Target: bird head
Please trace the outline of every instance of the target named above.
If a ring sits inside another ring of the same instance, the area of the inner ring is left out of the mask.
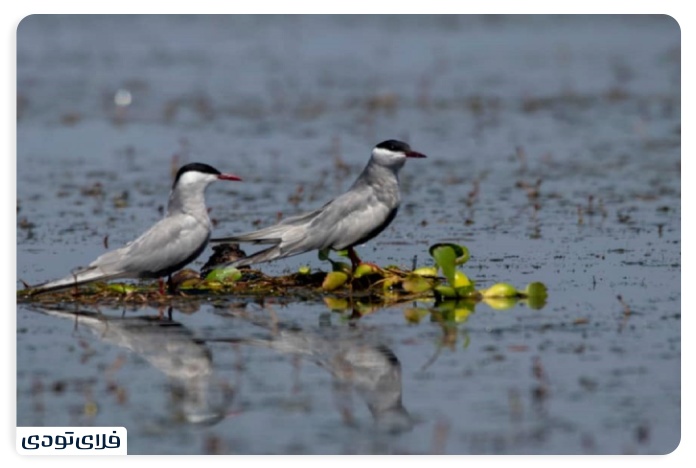
[[[181,167],[176,174],[172,189],[180,191],[191,191],[203,189],[216,180],[222,180],[241,181],[241,178],[233,174],[225,174],[207,164],[201,163],[190,163]]]
[[[404,142],[396,140],[387,140],[376,145],[372,152],[372,158],[373,162],[379,165],[396,170],[400,169],[404,164],[407,158],[423,158],[427,157],[423,154],[412,150],[408,144]]]

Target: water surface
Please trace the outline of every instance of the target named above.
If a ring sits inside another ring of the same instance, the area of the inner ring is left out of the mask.
[[[403,206],[390,228],[358,251],[365,260],[408,267],[428,263],[427,246],[443,240],[467,245],[473,256],[464,269],[482,288],[503,280],[522,288],[531,281],[544,281],[551,295],[540,311],[520,305],[502,312],[480,303],[465,322],[442,324],[427,315],[417,324],[406,320],[409,308],[432,308],[429,302],[384,307],[356,320],[316,302],[286,298],[258,303],[233,297],[173,301],[171,310],[148,307],[17,306],[17,425],[122,425],[128,428],[130,454],[256,453],[664,454],[680,443],[681,270],[680,241],[680,32],[677,24],[667,16],[480,17],[474,16],[292,16],[30,16],[18,28],[17,277],[31,284],[59,277],[105,251],[133,239],[161,216],[175,167],[198,160],[244,177],[245,184],[213,184],[206,195],[218,235],[239,233],[318,206],[351,185],[378,141],[399,137],[430,157],[408,162],[401,173]],[[313,253],[261,266],[269,274],[292,272],[302,265],[327,270]],[[210,248],[191,267],[199,269],[211,253]]]

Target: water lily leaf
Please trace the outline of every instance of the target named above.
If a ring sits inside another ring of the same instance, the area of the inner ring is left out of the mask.
[[[447,280],[450,285],[454,285],[456,254],[456,253],[454,248],[449,244],[439,244],[430,248],[430,252],[431,254],[442,271]]]
[[[226,282],[234,282],[238,280],[242,277],[242,273],[238,269],[234,267],[225,267],[221,268],[217,268],[211,271],[204,279],[209,282],[211,281]]]
[[[455,265],[462,265],[468,261],[470,257],[469,251],[467,247],[461,245],[450,243],[439,243],[432,245],[429,249],[430,255],[435,258],[434,251],[442,247],[447,247],[451,248],[454,252],[455,256]]]
[[[501,298],[513,297],[517,297],[518,293],[517,289],[513,286],[507,283],[497,283],[492,286],[486,290],[482,291],[484,298],[496,297]]]
[[[376,274],[383,275],[382,270],[374,265],[366,263],[358,265],[358,266],[353,274],[353,278],[359,278],[363,276]]]
[[[533,309],[540,309],[545,306],[548,294],[546,286],[542,283],[538,282],[534,282],[529,284],[528,284],[524,292],[527,297],[526,302],[529,307]]]
[[[476,299],[480,298],[480,293],[477,292],[472,284],[455,288],[456,293],[458,298],[463,298]]]
[[[524,294],[529,297],[542,297],[546,298],[548,294],[546,286],[540,282],[534,282],[527,285],[525,289]]]
[[[436,267],[421,267],[412,271],[413,274],[421,276],[427,276],[436,277],[438,271]]]
[[[343,257],[347,257],[349,256],[348,251],[348,249],[344,249],[342,250],[337,250],[336,253],[339,256]]]
[[[472,281],[463,272],[456,270],[454,276],[453,287],[458,288],[466,287],[470,287],[473,289],[474,285]]]
[[[456,291],[452,286],[439,285],[434,288],[434,292],[437,298],[447,298],[452,299],[458,297]]]
[[[433,288],[433,282],[421,276],[415,274],[411,274],[402,280],[402,288],[407,292],[416,294],[422,292],[427,291]]]
[[[322,284],[322,288],[327,291],[331,291],[340,287],[346,283],[349,277],[347,274],[341,271],[332,271],[327,274]]]

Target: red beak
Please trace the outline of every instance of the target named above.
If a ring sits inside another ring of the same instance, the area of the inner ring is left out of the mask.
[[[423,154],[415,151],[409,151],[405,153],[406,157],[415,158],[426,158],[426,155]]]
[[[223,180],[238,181],[242,181],[242,179],[240,177],[233,174],[227,174],[223,173],[223,174],[218,175],[218,179]]]

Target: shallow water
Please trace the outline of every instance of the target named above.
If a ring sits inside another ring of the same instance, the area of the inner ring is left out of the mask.
[[[356,321],[319,303],[289,299],[253,303],[229,297],[196,303],[175,301],[171,312],[149,308],[40,310],[17,304],[17,425],[123,425],[129,429],[129,453],[604,453],[669,453],[680,441],[680,274],[680,34],[670,17],[303,17],[31,16],[18,29],[17,276],[30,284],[58,277],[104,252],[105,236],[111,249],[131,240],[161,216],[175,165],[199,160],[244,177],[245,183],[215,183],[206,194],[217,234],[238,233],[320,205],[352,183],[377,141],[402,137],[429,159],[409,161],[401,174],[404,205],[387,231],[358,250],[364,260],[407,267],[428,263],[427,246],[444,240],[466,244],[473,256],[463,269],[482,287],[504,280],[522,288],[531,281],[543,281],[550,291],[547,305],[539,311],[520,305],[502,312],[480,304],[464,323],[441,324],[425,316],[418,324],[406,321],[409,307],[431,308],[430,302],[380,308]],[[266,273],[281,274],[305,265],[327,269],[312,253],[260,266]],[[130,105],[116,106],[115,95],[129,94]],[[201,267],[211,249],[191,266]]]

